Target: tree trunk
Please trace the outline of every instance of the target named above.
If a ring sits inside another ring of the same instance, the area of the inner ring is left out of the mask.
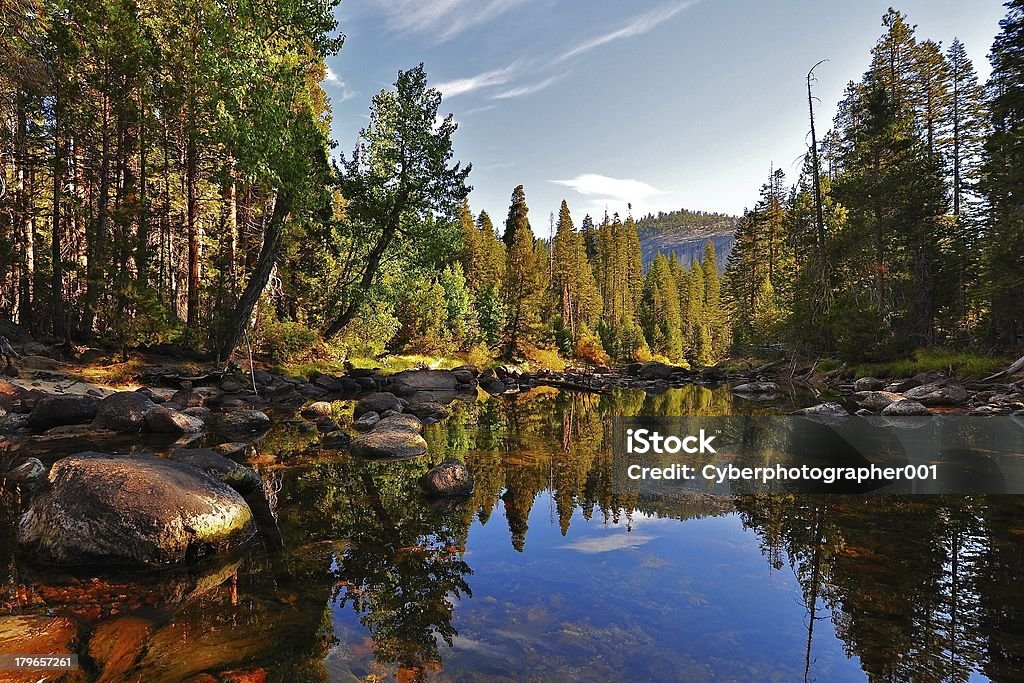
[[[54,152],[52,173],[53,181],[52,196],[51,259],[52,264],[51,273],[52,329],[54,337],[68,341],[67,329],[65,321],[63,286],[62,239],[62,217],[61,213],[63,192],[64,167],[66,151],[61,136],[61,128],[62,100],[58,91],[54,99]]]
[[[87,264],[87,288],[83,318],[83,333],[87,338],[92,336],[102,277],[104,252],[103,245],[106,238],[108,217],[109,187],[110,183],[109,172],[109,104],[105,95],[102,104],[102,131],[100,172],[96,219],[94,229],[86,236]]]
[[[195,136],[190,126],[188,134],[186,166],[188,262],[187,291],[187,309],[186,318],[188,327],[194,329],[198,323],[199,295],[199,245],[198,222],[197,171],[197,153]]]
[[[390,244],[397,230],[394,226],[397,222],[397,216],[395,223],[389,225],[384,228],[376,244],[368,256],[362,278],[353,292],[349,302],[340,314],[325,331],[324,338],[329,339],[338,334],[355,316],[366,292],[371,285],[386,250]]]
[[[144,98],[140,94],[139,153],[139,214],[136,239],[135,259],[136,278],[140,291],[148,289],[149,285],[149,265],[150,259],[149,244],[150,222],[150,206],[148,197],[147,166],[148,147],[147,130],[147,119]]]
[[[265,288],[275,265],[283,234],[285,221],[290,213],[292,200],[290,194],[280,190],[275,200],[273,213],[264,235],[263,243],[256,266],[235,308],[227,329],[225,341],[219,352],[219,361],[227,361],[242,338],[257,302]]]

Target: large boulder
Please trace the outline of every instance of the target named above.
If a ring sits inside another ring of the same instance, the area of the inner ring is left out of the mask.
[[[925,405],[956,405],[962,403],[967,397],[967,391],[960,382],[954,379],[945,379],[909,389],[903,394],[904,398],[913,400]]]
[[[655,361],[652,361],[644,364],[639,370],[637,375],[640,379],[647,380],[666,380],[678,370],[673,366]]]
[[[390,392],[376,392],[368,395],[359,400],[354,409],[353,417],[357,419],[366,412],[374,412],[381,414],[389,410],[402,411],[403,405],[397,395]]]
[[[447,461],[430,470],[421,478],[420,483],[428,494],[434,496],[455,497],[468,496],[472,494],[474,487],[473,478],[464,464],[457,461]]]
[[[147,414],[145,420],[147,429],[152,432],[174,434],[195,434],[205,430],[205,424],[202,419],[189,414],[161,406],[157,406]]]
[[[29,424],[33,429],[44,430],[57,426],[87,423],[96,417],[99,400],[95,396],[81,395],[48,395],[37,400],[30,415]]]
[[[126,391],[112,394],[98,402],[96,416],[93,421],[93,428],[112,431],[120,433],[135,433],[141,431],[146,422],[147,414],[158,407],[144,394],[134,391]]]
[[[61,566],[162,566],[194,561],[235,546],[249,539],[255,532],[251,510],[239,493],[225,484],[187,464],[150,457],[132,457],[83,452],[55,462],[50,473],[51,488],[34,499],[20,521],[17,535],[20,548],[38,561]]]
[[[460,383],[451,371],[441,370],[419,369],[421,370],[407,370],[392,375],[389,379],[393,381],[401,381],[419,391],[454,391]]]
[[[396,429],[380,431],[376,430],[354,437],[348,447],[350,452],[355,455],[367,458],[405,459],[420,456],[427,452],[427,444],[422,436],[413,431]]]
[[[228,434],[245,434],[261,432],[270,428],[270,419],[265,413],[255,410],[238,409],[226,414],[221,417],[218,426],[219,431]]]

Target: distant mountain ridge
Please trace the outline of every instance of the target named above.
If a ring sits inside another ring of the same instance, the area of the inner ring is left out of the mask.
[[[638,232],[645,268],[649,265],[658,252],[668,255],[674,252],[681,264],[688,268],[695,262],[701,260],[706,242],[710,240],[714,243],[718,270],[724,272],[727,258],[735,242],[734,234],[739,217],[723,214],[682,209],[677,211],[648,214],[637,221]]]

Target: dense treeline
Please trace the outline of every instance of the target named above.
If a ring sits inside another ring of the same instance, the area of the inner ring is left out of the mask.
[[[721,285],[712,243],[699,261],[682,265],[674,254],[643,258],[640,236],[669,226],[730,224],[729,216],[684,211],[574,223],[564,201],[547,240],[533,233],[524,187],[516,187],[503,224],[467,204],[469,168],[453,160],[454,119],[438,116],[442,95],[428,86],[422,65],[399,74],[394,87],[376,94],[352,152],[332,158],[324,59],[342,47],[329,0],[289,0],[266,6],[240,0],[218,4],[181,0],[157,7],[146,0],[16,0],[0,19],[0,47],[8,58],[0,67],[0,313],[34,335],[127,348],[173,342],[225,360],[243,339],[277,357],[373,355],[400,351],[557,360],[557,356],[595,362],[656,359],[695,364],[715,363],[729,350],[785,340],[800,349],[856,356],[897,354],[921,345],[987,340],[1012,343],[1022,335],[1024,228],[1019,194],[1024,38],[1022,3],[1014,1],[992,52],[993,74],[982,87],[962,45],[920,41],[901,13],[890,11],[865,77],[849,86],[831,131],[815,144],[797,184],[789,189],[781,172],[773,170],[757,204],[739,221],[726,275]]]
[[[143,0],[13,0],[0,17],[0,208],[0,310],[28,331],[68,339],[102,339],[126,346],[180,337],[187,343],[230,352],[271,276],[283,244],[330,207],[328,151],[329,106],[321,88],[325,56],[340,48],[330,1],[299,0],[271,3],[234,2],[227,5],[194,0],[153,3]]]
[[[736,217],[715,212],[680,210],[667,212],[660,211],[656,214],[649,213],[637,221],[638,230],[642,239],[651,234],[664,230],[680,230],[693,234],[719,234],[734,230],[736,222]]]
[[[616,216],[576,229],[564,202],[553,240],[538,240],[531,229],[524,189],[516,188],[500,241],[489,215],[472,216],[467,202],[469,168],[452,162],[453,118],[439,118],[440,94],[428,86],[422,66],[400,73],[393,89],[378,93],[352,153],[331,165],[324,59],[341,47],[329,0],[293,0],[268,6],[241,1],[218,5],[186,0],[157,7],[142,0],[20,0],[4,16],[0,39],[11,59],[0,67],[2,98],[0,149],[0,312],[30,334],[127,348],[173,342],[226,359],[252,326],[256,346],[279,356],[296,358],[316,349],[355,355],[405,350],[434,354],[470,351],[514,357],[552,351],[596,361],[664,356],[672,360],[712,358],[704,309],[703,276],[658,270],[674,282],[645,283],[636,224]],[[662,313],[668,292],[681,327],[666,334]]]
[[[961,42],[956,40],[944,51],[935,41],[919,39],[903,14],[891,9],[883,18],[885,31],[873,49],[870,67],[859,82],[849,83],[832,128],[808,157],[796,185],[787,189],[782,171],[773,170],[754,208],[746,212],[736,232],[736,246],[729,260],[724,287],[737,344],[742,347],[783,339],[804,350],[839,353],[850,358],[893,356],[922,346],[986,341],[1010,345],[1024,335],[1024,200],[1012,188],[1021,186],[1020,140],[1024,114],[1024,2],[1007,2],[1009,11],[991,52],[993,71],[987,86],[982,86]]]

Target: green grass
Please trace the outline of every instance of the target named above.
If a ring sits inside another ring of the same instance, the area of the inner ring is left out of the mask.
[[[931,371],[949,372],[961,378],[978,378],[992,374],[1006,368],[1014,360],[1007,357],[991,356],[970,352],[962,352],[939,348],[930,348],[916,350],[911,358],[899,359],[887,362],[849,365],[844,374],[850,378],[868,376],[883,377],[909,377],[922,372]],[[818,367],[825,371],[824,362]]]
[[[419,367],[425,367],[433,369],[449,369],[466,364],[474,364],[481,368],[485,368],[498,364],[498,359],[475,352],[442,357],[419,354],[390,355],[380,359],[369,357],[352,357],[347,360],[354,368],[378,368],[384,373],[388,374]],[[288,374],[294,376],[308,377],[315,372],[331,374],[345,374],[347,368],[342,360],[318,360],[294,363],[284,363],[273,366],[272,371]]]

